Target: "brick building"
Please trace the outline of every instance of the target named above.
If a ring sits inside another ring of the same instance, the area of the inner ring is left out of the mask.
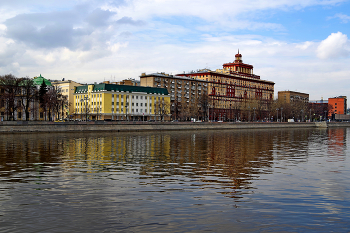
[[[204,111],[206,111],[203,106],[203,99],[207,96],[208,90],[208,86],[209,82],[184,76],[179,76],[171,75],[163,73],[159,73],[147,74],[143,73],[140,77],[141,86],[151,87],[166,88],[170,95],[171,107],[172,119],[174,120],[180,118],[189,118],[195,116],[199,118],[205,118],[203,115]]]
[[[338,97],[330,98],[328,99],[328,103],[330,107],[330,109],[328,113],[328,117],[330,118],[334,118],[331,116],[336,115],[342,115],[346,114],[347,104],[347,97],[345,96],[340,96]]]
[[[238,52],[235,56],[235,61],[231,63],[227,63],[223,64],[223,69],[218,69],[215,71],[208,69],[194,71],[182,74],[178,74],[178,76],[186,76],[199,81],[200,80],[208,82],[208,93],[210,101],[209,118],[212,120],[222,120],[224,121],[238,119],[242,120],[261,119],[266,118],[268,114],[269,103],[273,100],[274,92],[274,82],[260,79],[260,76],[253,74],[253,66],[242,62],[242,55]],[[252,115],[254,111],[254,116]]]
[[[296,102],[310,103],[309,102],[309,94],[299,92],[289,91],[279,91],[278,94],[278,100],[284,103],[290,104]]]

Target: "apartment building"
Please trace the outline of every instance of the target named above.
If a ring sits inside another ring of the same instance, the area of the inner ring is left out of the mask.
[[[238,51],[233,62],[223,64],[223,69],[217,69],[213,71],[209,69],[204,69],[181,74],[177,76],[185,76],[200,81],[206,81],[208,84],[208,93],[210,101],[209,112],[209,119],[214,120],[228,120],[237,119],[246,120],[250,119],[250,115],[253,110],[257,113],[256,120],[258,120],[266,117],[269,103],[273,100],[274,92],[274,82],[260,79],[260,76],[253,74],[253,66],[248,64],[243,63],[242,56]]]
[[[309,103],[309,94],[299,92],[291,91],[279,91],[278,94],[278,100],[284,103],[290,104],[293,103],[298,102]]]
[[[102,83],[100,84],[94,84],[79,86],[75,87],[74,94],[74,112],[73,114],[76,119],[89,120],[119,120],[140,121],[155,120],[157,121],[170,119],[170,96],[166,88],[154,88],[150,87],[134,86],[111,84]]]
[[[345,96],[340,96],[338,97],[328,98],[328,104],[330,109],[329,109],[328,113],[328,117],[330,118],[334,118],[334,115],[342,115],[346,114],[347,104],[347,97]]]
[[[191,113],[195,115],[194,111],[196,111],[196,115],[201,109],[201,100],[207,96],[208,90],[208,82],[204,80],[196,80],[196,79],[184,76],[179,76],[171,75],[164,73],[155,73],[149,74],[141,73],[140,80],[141,86],[151,87],[166,88],[170,94],[171,108],[172,119],[174,120],[180,117],[190,117]]]

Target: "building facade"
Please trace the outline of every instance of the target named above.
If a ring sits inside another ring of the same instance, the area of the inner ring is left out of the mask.
[[[347,97],[345,96],[338,96],[340,97],[328,98],[329,109],[328,114],[329,119],[330,118],[334,118],[334,115],[342,115],[346,114],[347,106]]]
[[[302,102],[307,104],[308,102],[309,104],[309,94],[299,92],[289,91],[279,91],[278,94],[278,100],[284,103],[290,104],[296,102]]]
[[[166,88],[161,88],[143,87],[135,86],[121,85],[101,83],[102,84],[95,84],[79,86],[75,87],[74,96],[74,113],[73,111],[74,118],[84,120],[116,120],[143,121],[152,120],[157,121],[170,119],[170,96]]]
[[[223,64],[223,69],[218,69],[215,71],[208,69],[204,69],[182,74],[177,74],[180,76],[186,76],[199,81],[199,80],[208,82],[208,93],[210,102],[209,111],[209,119],[226,121],[231,120],[261,120],[266,117],[268,111],[269,105],[273,100],[274,92],[274,82],[260,79],[260,76],[253,74],[253,66],[242,62],[242,56],[239,52],[235,56],[235,61],[231,63],[227,63]]]
[[[71,80],[64,80],[60,81],[54,81],[50,83],[54,86],[55,86],[66,100],[68,104],[64,104],[62,112],[63,112],[63,118],[72,118],[72,115],[71,115],[74,111],[74,95],[75,87],[80,86],[82,86],[82,84],[76,82]]]
[[[198,117],[198,115],[201,119],[204,115],[199,113],[203,110],[203,102],[207,95],[208,91],[208,82],[203,80],[197,80],[193,78],[182,76],[176,76],[163,73],[159,73],[147,74],[143,73],[140,77],[141,86],[162,88],[166,88],[170,94],[172,120],[176,120],[180,118],[185,118]]]

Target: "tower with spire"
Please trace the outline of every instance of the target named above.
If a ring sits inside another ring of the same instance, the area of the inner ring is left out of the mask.
[[[232,62],[223,64],[223,68],[225,72],[232,73],[241,73],[251,75],[253,75],[253,66],[248,64],[243,63],[242,56],[239,51],[239,49],[238,48],[238,52],[235,56],[235,60]],[[259,78],[259,76],[256,76],[254,75],[255,78]]]

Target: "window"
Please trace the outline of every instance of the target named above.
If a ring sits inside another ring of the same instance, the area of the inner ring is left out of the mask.
[[[145,103],[145,107],[147,107],[147,103]]]
[[[138,99],[138,96],[136,96],[136,99]]]
[[[112,98],[114,98],[114,94],[112,94]]]
[[[143,103],[140,103],[141,108],[143,105]]]
[[[140,99],[143,99],[143,96],[140,96]]]
[[[134,106],[134,103],[132,103],[132,106]]]
[[[43,112],[40,112],[40,118],[43,118],[44,116]]]
[[[138,103],[136,103],[136,106],[138,106]]]
[[[132,95],[132,99],[134,99],[134,95]]]

